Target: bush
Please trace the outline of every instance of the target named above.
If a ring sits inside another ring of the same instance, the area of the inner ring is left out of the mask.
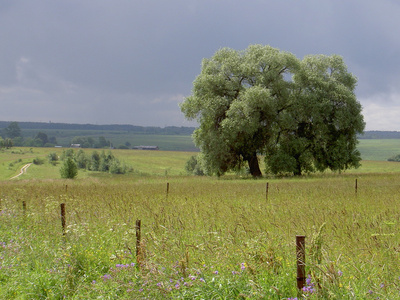
[[[33,164],[38,165],[44,164],[44,159],[36,157],[37,158],[33,159]]]
[[[48,156],[48,160],[50,164],[55,165],[56,165],[58,161],[58,157],[57,153],[53,152],[51,153],[49,153]]]
[[[395,156],[394,156],[388,159],[388,161],[399,162],[400,162],[400,154]]]
[[[68,157],[64,162],[60,170],[61,177],[67,179],[72,179],[76,177],[78,173],[78,168],[76,164],[72,159],[73,158]]]
[[[192,174],[200,176],[206,175],[205,174],[196,156],[192,156],[186,163],[185,168],[186,171]]]

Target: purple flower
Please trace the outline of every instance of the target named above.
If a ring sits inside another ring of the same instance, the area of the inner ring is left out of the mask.
[[[200,278],[199,281],[204,282],[205,282],[204,278]]]
[[[241,269],[242,271],[246,269],[245,263],[241,263]]]
[[[343,274],[343,272],[339,270],[338,272],[338,276],[340,276],[340,278]]]
[[[219,273],[217,270],[213,272],[214,274],[218,275]]]
[[[156,287],[161,287],[162,285],[161,281],[160,283],[159,281],[156,285],[158,286]]]
[[[180,284],[178,283],[176,283],[175,286],[176,289],[179,289],[180,288]]]
[[[309,286],[313,285],[311,280],[312,280],[311,276],[309,274],[306,280],[306,284]]]
[[[111,279],[111,275],[107,274],[106,274],[102,276],[103,280],[105,281],[109,279]]]

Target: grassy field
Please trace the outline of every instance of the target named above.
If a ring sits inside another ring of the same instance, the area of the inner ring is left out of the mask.
[[[0,299],[287,299],[296,297],[310,299],[398,299],[400,295],[400,208],[398,204],[400,188],[399,171],[396,163],[381,161],[363,161],[361,168],[340,174],[327,173],[300,177],[252,179],[230,175],[219,178],[185,176],[184,164],[193,153],[183,152],[112,150],[116,157],[132,165],[135,172],[123,175],[112,175],[98,172],[80,171],[76,180],[61,180],[58,171],[59,167],[46,163],[29,167],[27,173],[16,179],[8,180],[26,163],[37,157],[45,157],[49,152],[63,149],[22,148],[0,153],[1,180],[0,185]],[[306,235],[306,272],[308,277],[305,290],[299,292],[296,287],[296,262],[295,235]],[[138,256],[136,250],[136,222],[137,218],[141,220],[141,241]],[[66,227],[64,236],[61,226],[60,203],[66,204]],[[357,194],[355,190],[355,178],[358,184]],[[266,197],[266,181],[269,187]]]
[[[400,139],[360,139],[360,144],[359,142],[358,148],[361,154],[363,160],[370,160],[385,161],[389,158],[394,156],[400,154]]]

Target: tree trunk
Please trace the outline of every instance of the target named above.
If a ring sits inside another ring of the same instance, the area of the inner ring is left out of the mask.
[[[259,164],[258,158],[256,153],[253,153],[249,159],[247,159],[250,170],[250,174],[254,177],[261,177],[262,175],[262,173],[260,169]]]
[[[302,174],[302,170],[301,165],[297,158],[296,159],[297,162],[296,169],[294,172],[294,175],[297,176],[301,176]]]

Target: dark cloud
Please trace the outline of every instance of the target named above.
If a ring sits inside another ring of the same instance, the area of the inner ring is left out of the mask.
[[[399,26],[400,5],[395,1],[384,0],[346,1],[297,1],[293,0],[279,1],[254,0],[245,2],[235,2],[227,0],[188,0],[152,1],[126,0],[105,1],[3,0],[0,5],[0,97],[2,107],[0,119],[7,120],[57,121],[87,123],[127,123],[141,125],[186,125],[177,103],[190,93],[192,82],[200,71],[201,59],[212,56],[221,46],[244,50],[250,44],[267,44],[293,53],[299,57],[309,54],[339,54],[343,56],[349,68],[359,79],[357,95],[365,108],[364,112],[368,129],[400,130],[397,118],[385,118],[384,113],[400,105],[398,86],[400,78],[398,73],[400,43],[396,31]]]

